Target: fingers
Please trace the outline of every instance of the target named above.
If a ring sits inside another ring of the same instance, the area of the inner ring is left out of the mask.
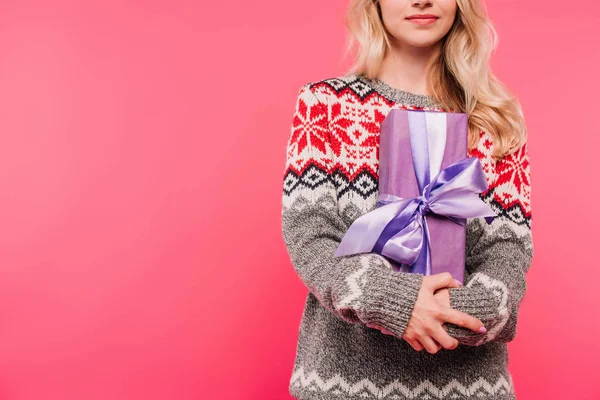
[[[451,273],[447,272],[430,275],[424,277],[424,284],[428,286],[434,293],[438,289],[446,287],[452,287],[454,288],[462,286],[460,282],[454,279]]]
[[[403,338],[405,340],[417,351],[422,351],[420,350],[426,349],[429,353],[434,354],[438,352],[443,346],[429,336],[424,334],[416,337],[409,335],[404,335]]]
[[[413,329],[407,329],[402,337],[405,340],[417,351],[425,349],[431,354],[435,354],[442,348],[452,349],[456,348],[459,344],[457,340],[449,336],[449,335],[443,328],[441,324],[435,324],[433,323],[428,325],[423,331],[417,331]]]
[[[417,340],[415,339],[404,337],[404,338],[416,351],[420,351],[424,349],[423,345]]]
[[[421,343],[430,354],[434,354],[438,352],[441,348],[442,346],[434,340],[429,336],[425,335],[419,339]]]
[[[484,333],[487,331],[485,327],[482,322],[478,319],[468,314],[462,312],[455,309],[449,308],[445,308],[440,311],[441,313],[441,319],[446,322],[454,324],[459,326],[464,327],[478,333]]]
[[[450,350],[454,350],[459,344],[458,340],[450,336],[444,328],[440,325],[438,325],[435,331],[432,335],[432,338],[444,348]]]
[[[459,281],[456,279],[452,278],[452,279],[451,283],[446,287],[451,288],[457,288],[463,286],[463,284]]]
[[[440,328],[442,332],[436,332],[435,339],[427,335],[423,335],[418,339],[405,336],[402,338],[407,341],[416,351],[420,351],[426,348],[429,353],[434,354],[438,352],[443,347],[453,349],[458,345],[458,341],[450,337],[443,328]],[[395,336],[394,334],[380,327],[376,327],[372,325],[368,326],[378,329],[383,334]],[[440,344],[442,341],[444,345]]]

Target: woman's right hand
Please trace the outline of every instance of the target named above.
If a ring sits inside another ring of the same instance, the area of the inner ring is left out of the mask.
[[[455,349],[460,343],[449,335],[442,325],[446,322],[470,329],[481,334],[481,328],[486,329],[479,319],[442,304],[435,298],[434,293],[440,288],[461,287],[460,283],[454,279],[449,272],[423,276],[423,281],[409,322],[402,338],[406,340],[415,350],[420,351],[425,347],[429,353],[434,354],[442,347],[451,350]]]

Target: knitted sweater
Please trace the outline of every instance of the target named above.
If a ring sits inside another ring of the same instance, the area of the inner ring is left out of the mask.
[[[488,330],[485,334],[451,324],[443,326],[461,344],[454,350],[442,349],[435,354],[414,350],[402,337],[409,321],[423,278],[422,274],[395,272],[385,258],[373,252],[334,257],[335,250],[352,222],[361,215],[375,208],[378,195],[378,153],[380,124],[392,108],[444,110],[429,97],[396,89],[377,79],[371,80],[362,75],[347,75],[304,84],[299,90],[288,144],[283,184],[282,213],[282,234],[293,268],[308,290],[300,325],[295,360],[289,386],[289,393],[297,399],[396,399],[515,399],[513,381],[508,369],[507,343],[515,338],[519,307],[526,290],[525,276],[533,257],[530,200],[530,172],[527,144],[495,163],[492,158],[493,137],[481,131],[478,148],[467,153],[480,159],[489,187],[480,197],[499,214],[490,225],[482,218],[468,219],[466,229],[466,269],[464,286],[449,289],[451,307],[480,318]],[[387,335],[372,327],[380,327],[392,333]]]

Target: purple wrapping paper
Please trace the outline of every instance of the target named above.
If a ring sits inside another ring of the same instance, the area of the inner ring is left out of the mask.
[[[392,109],[381,125],[379,155],[379,192],[406,198],[420,195],[413,159],[411,135],[428,135],[429,153],[431,167],[431,177],[435,176],[442,169],[455,162],[467,157],[468,119],[467,114],[435,111]],[[425,216],[429,229],[431,257],[431,274],[449,271],[455,279],[464,283],[466,227],[458,224],[444,216],[429,212]],[[429,123],[428,129],[420,129],[417,133],[409,128],[409,113],[424,113],[424,122],[434,113],[438,119],[445,116],[446,124],[445,133]],[[409,266],[398,263],[388,258],[396,271],[413,272]]]

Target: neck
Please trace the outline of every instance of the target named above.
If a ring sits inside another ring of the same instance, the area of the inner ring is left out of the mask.
[[[427,73],[430,67],[439,56],[441,48],[441,42],[437,42],[436,45],[428,47],[415,47],[406,45],[393,47],[389,50],[384,58],[381,69],[377,77],[391,86],[397,88],[410,92],[418,94],[430,95],[427,85]]]

